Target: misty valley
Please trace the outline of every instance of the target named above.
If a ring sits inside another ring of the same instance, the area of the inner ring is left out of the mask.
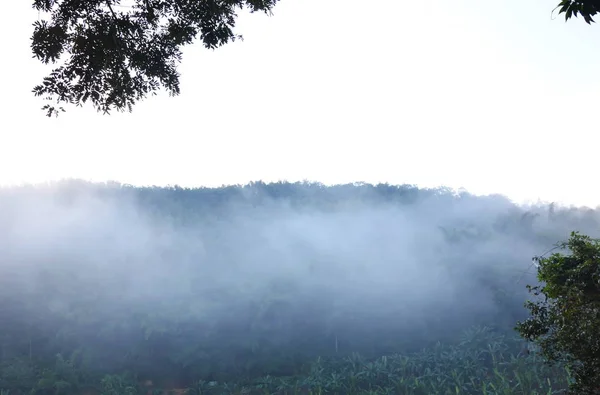
[[[544,204],[520,206],[500,195],[478,196],[443,188],[421,189],[411,186],[356,184],[326,186],[315,183],[255,183],[217,188],[141,187],[73,181],[0,188],[0,395],[303,394],[556,394],[565,392],[572,375],[564,365],[546,363],[533,346],[518,336],[514,325],[528,316],[523,303],[532,297],[525,286],[537,283],[533,257],[543,254],[575,230],[598,238],[600,221],[599,210]]]

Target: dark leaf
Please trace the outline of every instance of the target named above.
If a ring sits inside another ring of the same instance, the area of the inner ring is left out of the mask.
[[[61,63],[33,91],[36,96],[47,96],[59,103],[71,103],[79,106],[89,100],[98,111],[108,113],[112,110],[131,111],[136,102],[161,89],[166,89],[170,95],[180,94],[178,65],[181,60],[181,47],[200,39],[205,48],[215,49],[239,37],[234,32],[238,9],[248,8],[252,11],[263,11],[270,13],[278,0],[234,0],[220,1],[212,0],[192,2],[183,0],[134,0],[131,7],[117,7],[118,2],[94,0],[83,1],[65,0],[34,0],[33,8],[47,14],[43,19],[34,23],[34,30],[31,40],[32,55],[44,63]],[[52,106],[48,106],[49,116],[53,115]]]

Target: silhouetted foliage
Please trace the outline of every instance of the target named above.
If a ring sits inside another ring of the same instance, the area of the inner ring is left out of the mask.
[[[569,20],[572,16],[577,17],[580,15],[586,23],[590,24],[595,21],[593,20],[593,16],[597,14],[600,10],[600,0],[562,0],[556,8],[559,9],[559,14],[564,13],[565,15],[565,20]]]
[[[180,93],[177,65],[181,59],[181,48],[199,38],[206,48],[214,49],[241,37],[233,32],[239,10],[248,9],[252,12],[261,11],[269,13],[278,0],[203,0],[199,1],[179,0],[93,0],[81,1],[59,0],[34,0],[33,7],[49,17],[35,22],[31,46],[34,56],[45,64],[59,62],[58,66],[33,91],[36,96],[43,96],[57,104],[66,103],[81,105],[89,100],[97,110],[107,113],[113,109],[130,111],[136,102],[163,87],[173,96]],[[48,104],[43,107],[48,116],[56,115],[65,108]]]
[[[559,244],[560,249],[569,249],[570,254],[555,253],[548,257],[535,258],[538,265],[538,278],[542,285],[527,286],[531,293],[537,298],[533,301],[528,301],[526,305],[531,314],[530,318],[518,324],[517,328],[523,337],[536,342],[540,346],[544,356],[550,361],[558,361],[566,363],[572,370],[574,379],[573,394],[592,395],[600,395],[600,241],[574,232],[568,241]]]

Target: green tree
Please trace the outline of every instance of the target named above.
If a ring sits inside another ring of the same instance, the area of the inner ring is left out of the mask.
[[[214,49],[241,37],[233,32],[239,10],[248,9],[252,12],[261,11],[270,13],[278,0],[131,0],[126,4],[120,0],[34,0],[33,8],[41,12],[42,17],[35,23],[30,45],[35,58],[46,64],[51,63],[58,64],[43,81],[33,89],[35,95],[44,97],[57,105],[48,104],[43,107],[49,117],[65,109],[59,105],[65,103],[81,105],[89,100],[97,110],[107,113],[114,109],[119,111],[130,110],[135,103],[163,87],[173,96],[180,93],[177,65],[181,59],[181,48],[199,38],[206,48]]]
[[[565,19],[568,20],[573,16],[578,17],[580,14],[588,24],[595,22],[592,17],[597,14],[600,10],[600,0],[562,0],[555,9],[559,9],[559,14],[564,13],[565,15]]]
[[[566,363],[573,373],[574,381],[572,388],[575,394],[600,394],[600,239],[594,239],[573,231],[568,241],[558,244],[558,248],[569,251],[569,254],[555,253],[548,257],[536,257],[540,285],[527,287],[536,299],[525,303],[531,315],[527,320],[518,323],[516,328],[523,337],[539,345],[542,353],[549,361]]]

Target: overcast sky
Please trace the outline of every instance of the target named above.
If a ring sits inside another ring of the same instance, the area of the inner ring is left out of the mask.
[[[597,180],[599,128],[595,111],[600,107],[600,27],[550,14],[558,0],[440,0],[418,1],[392,0],[280,0],[271,18],[258,13],[241,15],[237,31],[246,39],[210,52],[198,44],[187,48],[180,67],[182,94],[174,99],[164,95],[139,103],[132,113],[103,115],[90,108],[71,108],[56,119],[47,119],[40,108],[44,103],[29,92],[49,70],[30,57],[29,40],[37,13],[31,9],[31,0],[7,1],[0,16],[3,48],[0,143],[0,184],[35,182],[72,177],[140,184],[196,186],[282,180],[307,180],[335,183],[358,181],[460,187],[477,194],[502,193],[518,201],[538,199],[593,206],[600,205],[600,187]]]

